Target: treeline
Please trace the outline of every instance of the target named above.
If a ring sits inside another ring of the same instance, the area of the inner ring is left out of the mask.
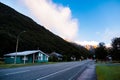
[[[106,47],[104,42],[99,43],[99,46],[95,49],[95,53],[94,53],[96,57],[96,59],[103,61],[107,60],[109,57],[113,60],[117,60],[120,61],[120,37],[115,37],[117,38],[112,39],[111,47],[108,48]]]

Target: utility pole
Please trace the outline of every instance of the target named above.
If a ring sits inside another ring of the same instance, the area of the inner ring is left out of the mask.
[[[26,32],[27,31],[23,31],[21,32],[17,35],[16,48],[16,52],[14,60],[14,64],[16,64],[17,52],[18,48],[19,38],[22,33]]]

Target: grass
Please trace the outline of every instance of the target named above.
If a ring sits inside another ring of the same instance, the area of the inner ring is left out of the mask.
[[[54,64],[58,62],[46,62],[44,63],[33,63],[35,64],[31,63],[21,64],[8,64],[2,63],[0,64],[0,68],[13,68],[26,66],[32,66],[37,65],[50,64]]]
[[[114,65],[100,65],[100,64],[96,66],[96,68],[97,76],[98,80],[120,80],[120,64],[116,65],[112,64]]]

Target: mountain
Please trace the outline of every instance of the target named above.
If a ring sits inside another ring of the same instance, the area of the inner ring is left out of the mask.
[[[66,56],[67,56],[67,59],[70,59],[71,56],[76,56],[78,60],[81,56],[87,57],[88,52],[87,52],[81,48],[81,49],[73,45],[69,42],[68,42],[56,35],[51,32],[42,26],[38,24],[30,18],[16,11],[8,6],[3,4],[4,3],[0,3],[0,57],[3,57],[3,55],[11,52],[15,52],[16,44],[17,35],[21,32],[23,31],[27,31],[26,32],[21,34],[19,38],[19,42],[18,51],[30,50],[34,50],[39,49],[46,53],[50,53],[54,51]]]

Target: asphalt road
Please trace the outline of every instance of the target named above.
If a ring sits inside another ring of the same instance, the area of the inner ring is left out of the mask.
[[[94,67],[96,67],[95,62],[88,64],[87,67],[80,75],[76,80],[97,80],[96,68]]]
[[[8,69],[4,69],[0,70],[0,80],[75,80],[78,75],[83,72],[83,71],[86,67],[87,65],[92,63],[92,61],[88,60],[83,60],[85,61],[69,62],[65,62],[54,64],[45,65],[41,65],[26,67],[14,68]]]

